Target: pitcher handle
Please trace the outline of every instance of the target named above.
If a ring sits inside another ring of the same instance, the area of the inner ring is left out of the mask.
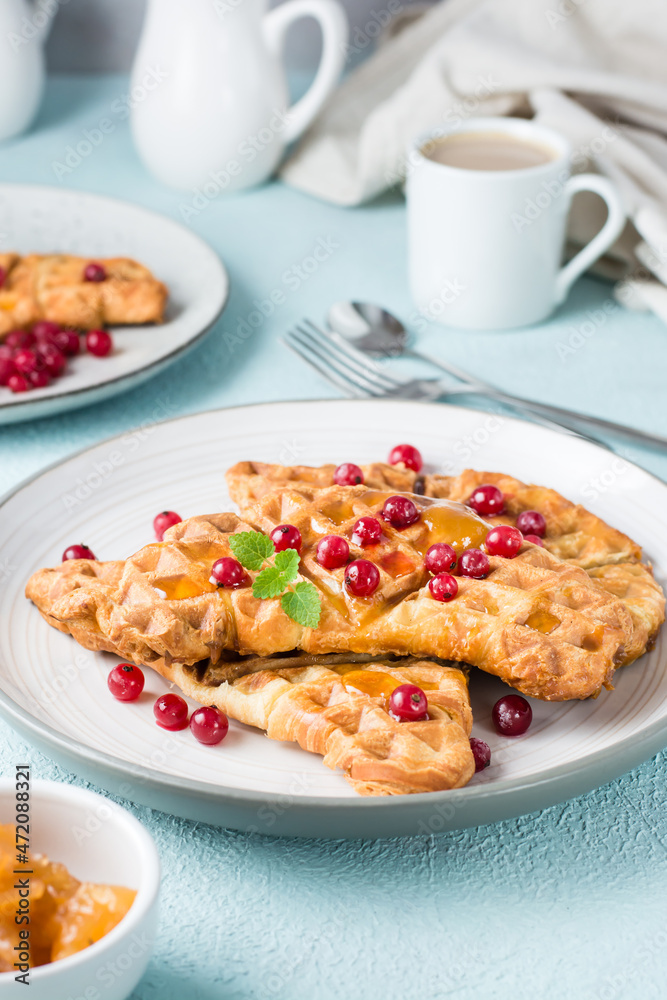
[[[32,14],[33,24],[37,30],[34,37],[39,44],[43,44],[46,40],[50,32],[59,5],[55,3],[55,9],[49,11],[43,7],[41,10],[36,0],[28,0],[28,5],[32,10]]]
[[[322,56],[314,79],[308,91],[287,110],[288,120],[282,137],[287,144],[299,137],[311,123],[339,80],[345,63],[348,28],[346,14],[337,0],[288,0],[266,14],[264,21],[268,45],[282,57],[287,30],[295,20],[308,16],[315,18],[320,26],[323,38]]]
[[[572,176],[567,182],[564,193],[570,202],[574,194],[580,191],[590,191],[599,195],[607,203],[608,217],[600,230],[559,272],[556,283],[556,301],[559,305],[565,298],[574,281],[581,274],[609,249],[621,233],[625,225],[626,215],[622,200],[617,190],[609,180],[597,174],[584,173]]]

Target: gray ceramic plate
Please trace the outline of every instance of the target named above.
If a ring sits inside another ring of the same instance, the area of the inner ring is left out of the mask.
[[[474,734],[490,742],[493,764],[461,791],[390,798],[359,798],[338,774],[296,746],[272,742],[259,732],[233,722],[228,738],[216,748],[203,748],[186,733],[166,734],[153,724],[152,699],[168,685],[148,671],[146,694],[134,705],[115,703],[106,690],[106,674],[116,658],[83,650],[70,638],[48,627],[22,595],[25,581],[36,568],[57,563],[67,544],[85,540],[102,559],[123,558],[152,539],[152,520],[157,510],[175,509],[184,517],[228,508],[224,469],[241,459],[310,464],[384,458],[392,445],[405,439],[419,445],[430,468],[451,471],[468,466],[510,472],[525,480],[546,483],[588,506],[643,544],[662,581],[667,567],[667,539],[663,526],[667,487],[637,467],[593,445],[529,424],[457,407],[374,401],[324,401],[270,404],[200,414],[157,425],[150,436],[114,438],[51,468],[4,498],[0,517],[0,566],[5,570],[0,592],[0,620],[9,625],[0,632],[0,712],[27,738],[71,770],[124,797],[193,819],[265,833],[331,837],[374,837],[421,834],[485,823],[535,810],[587,791],[632,768],[667,744],[667,684],[664,640],[638,662],[617,674],[616,690],[586,702],[555,704],[533,702],[534,721],[527,735],[513,741],[496,736],[490,725],[491,706],[506,689],[498,680],[473,671],[471,689],[475,719]]]
[[[229,291],[229,278],[217,254],[205,242],[181,224],[144,208],[103,196],[48,187],[0,184],[0,230],[3,234],[3,249],[25,252],[49,253],[60,252],[92,257],[129,256],[146,265],[170,290],[164,324],[154,326],[114,328],[114,351],[104,360],[83,352],[69,361],[67,372],[45,388],[14,395],[5,387],[0,387],[0,425],[42,417],[98,402],[137,386],[170,365],[203,337],[225,307]]]

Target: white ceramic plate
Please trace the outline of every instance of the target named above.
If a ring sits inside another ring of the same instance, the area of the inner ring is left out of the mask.
[[[318,758],[293,745],[270,742],[261,733],[233,722],[228,738],[217,748],[200,747],[188,733],[168,735],[154,726],[152,700],[168,686],[148,670],[146,693],[137,704],[118,704],[107,694],[106,677],[115,657],[83,651],[70,638],[48,627],[22,595],[26,579],[40,566],[56,564],[68,543],[84,541],[103,559],[123,558],[151,539],[154,513],[169,507],[185,517],[228,508],[223,471],[237,460],[250,458],[283,463],[362,462],[385,457],[393,443],[407,440],[419,445],[430,468],[455,472],[467,465],[512,473],[523,479],[547,484],[586,504],[639,541],[654,562],[659,580],[667,576],[667,536],[664,529],[667,487],[642,470],[593,445],[530,424],[449,406],[367,401],[329,401],[259,405],[200,414],[157,425],[148,439],[125,436],[102,444],[49,469],[8,496],[0,511],[0,622],[0,710],[22,733],[73,770],[122,795],[188,817],[261,832],[329,836],[375,836],[423,833],[478,824],[536,809],[590,789],[631,768],[667,744],[667,685],[664,638],[642,660],[618,673],[616,690],[584,703],[547,704],[533,701],[534,721],[527,735],[513,741],[496,736],[490,725],[491,706],[508,689],[499,681],[474,670],[471,682],[476,735],[490,742],[493,764],[461,791],[380,799],[358,798],[340,774],[327,770]]]
[[[217,254],[202,240],[185,227],[165,217],[126,202],[87,193],[38,186],[0,185],[0,229],[3,250],[49,253],[57,251],[92,257],[130,256],[148,267],[170,288],[165,323],[158,326],[118,327],[113,329],[114,353],[101,360],[84,352],[69,361],[67,373],[47,387],[17,395],[0,386],[0,424],[42,417],[97,402],[139,385],[169,365],[201,338],[222,312],[228,296],[229,278]]]

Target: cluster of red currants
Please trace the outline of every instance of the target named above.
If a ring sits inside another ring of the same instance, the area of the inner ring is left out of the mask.
[[[68,359],[78,354],[81,348],[81,338],[78,332],[48,321],[37,321],[30,330],[14,330],[7,334],[0,347],[0,386],[5,386],[15,394],[38,388],[44,388],[65,373]],[[106,330],[92,329],[85,336],[85,345],[88,352],[100,358],[109,354],[113,346],[111,335]]]

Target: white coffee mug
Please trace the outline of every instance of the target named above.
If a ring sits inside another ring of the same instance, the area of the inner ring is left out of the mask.
[[[544,319],[563,301],[576,278],[610,247],[624,227],[625,213],[620,198],[611,182],[596,174],[571,174],[571,147],[561,134],[528,120],[507,118],[475,118],[448,128],[439,129],[419,138],[409,152],[407,162],[407,192],[410,289],[423,316],[446,325],[472,329],[500,329],[529,325]],[[485,170],[446,165],[424,155],[447,136],[461,131],[500,134],[544,148],[553,157],[544,163],[519,169]],[[608,217],[601,229],[575,257],[561,267],[568,213],[574,193],[585,190],[597,193],[607,203]]]

